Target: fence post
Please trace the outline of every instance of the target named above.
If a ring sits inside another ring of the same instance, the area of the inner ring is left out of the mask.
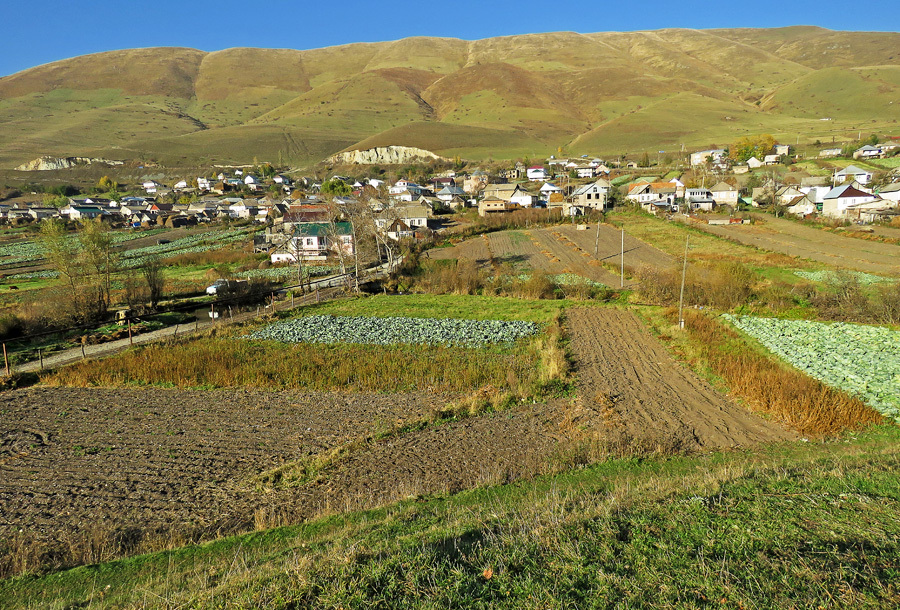
[[[6,374],[6,376],[10,376],[10,369],[7,351],[6,343],[4,341],[3,346],[3,352]]]
[[[85,346],[84,342],[82,342],[81,345],[81,350],[83,358],[84,359],[86,359]]]
[[[38,350],[40,365],[40,369],[42,370],[44,369],[43,360],[42,351],[43,350],[39,349]]]
[[[131,321],[132,320],[128,319],[128,331],[129,341],[131,345],[133,345],[133,341],[132,328]]]
[[[173,337],[177,337],[178,328],[179,324],[177,323],[176,323],[174,332]]]

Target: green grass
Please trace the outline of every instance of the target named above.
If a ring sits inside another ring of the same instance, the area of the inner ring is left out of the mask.
[[[899,602],[900,480],[894,475],[900,464],[900,429],[885,427],[826,443],[792,443],[749,452],[644,460],[614,460],[577,470],[504,486],[480,488],[450,496],[415,498],[374,510],[352,512],[201,545],[43,575],[26,576],[0,582],[0,605],[7,607],[226,607],[290,608],[295,607],[527,607],[670,607],[674,608],[891,607]]]

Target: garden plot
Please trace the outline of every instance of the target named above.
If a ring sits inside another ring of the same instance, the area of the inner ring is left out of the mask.
[[[762,343],[768,349],[792,365],[824,383],[858,397],[887,417],[900,422],[900,332],[881,327],[842,323],[827,323],[746,316],[734,316],[726,313],[724,317],[737,327]]]
[[[836,283],[841,279],[841,275],[837,272],[825,270],[815,271],[794,270],[794,274],[810,281],[822,283]],[[853,278],[861,285],[865,286],[888,282],[896,282],[897,278],[888,278],[863,272],[845,271],[846,276]]]
[[[472,347],[500,343],[512,343],[519,339],[537,334],[541,328],[536,323],[521,321],[476,320],[422,318],[316,315],[277,322],[243,337],[256,340],[272,340],[287,343],[304,343],[393,345],[398,344]]]

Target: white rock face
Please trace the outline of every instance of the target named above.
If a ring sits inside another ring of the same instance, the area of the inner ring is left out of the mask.
[[[108,165],[123,165],[124,161],[118,161],[99,158],[75,157],[68,157],[60,158],[47,156],[43,156],[39,158],[23,164],[15,168],[18,171],[45,171],[66,169],[81,165],[86,165],[96,163],[100,163]]]
[[[443,158],[429,151],[413,147],[399,146],[388,146],[386,147],[378,147],[366,150],[356,150],[336,154],[328,159],[328,163],[335,165],[364,164],[404,164],[416,162],[426,162]]]

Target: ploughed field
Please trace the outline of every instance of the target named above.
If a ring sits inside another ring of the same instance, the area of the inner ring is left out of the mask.
[[[548,228],[541,228],[495,232],[471,238],[452,247],[429,251],[428,256],[433,259],[470,259],[481,265],[498,267],[507,263],[517,270],[528,271],[534,269],[553,275],[574,274],[611,287],[619,287],[620,277],[603,265],[619,268],[622,245],[620,230],[608,225],[600,225],[599,240],[596,224],[590,224],[587,230],[579,230],[573,225],[560,225]],[[649,245],[626,234],[625,241],[625,264],[630,269],[646,265],[654,267],[668,267],[676,264],[672,257]]]
[[[792,438],[792,434],[738,406],[672,359],[632,313],[608,308],[570,308],[566,324],[576,365],[577,395],[534,404],[529,401],[501,411],[458,419],[434,420],[432,412],[458,397],[439,394],[365,394],[231,389],[198,391],[152,388],[137,389],[38,387],[0,393],[0,535],[5,537],[21,530],[49,549],[85,545],[87,540],[115,532],[119,541],[183,534],[204,537],[293,522],[330,512],[375,505],[418,494],[441,493],[524,478],[563,466],[567,449],[588,440],[625,450],[708,450]]]
[[[860,239],[808,226],[789,220],[767,217],[765,223],[753,225],[695,225],[696,227],[713,234],[735,240],[743,244],[804,259],[813,260],[835,266],[878,275],[900,276],[900,245]],[[879,234],[886,237],[895,235],[894,231],[881,229]]]

